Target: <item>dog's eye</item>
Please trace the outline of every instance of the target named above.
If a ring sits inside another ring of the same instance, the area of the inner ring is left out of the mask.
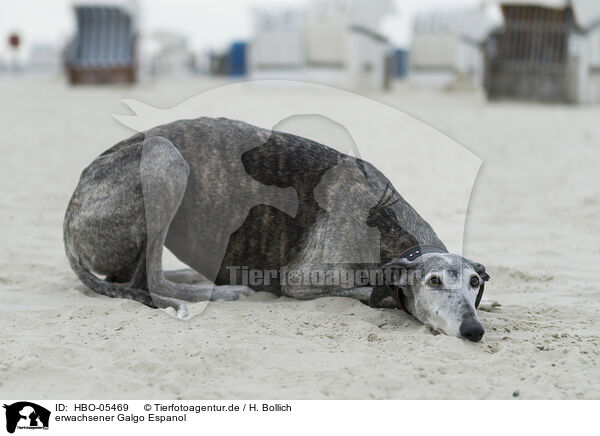
[[[470,280],[470,285],[473,287],[478,287],[480,284],[480,280],[478,276],[474,275],[473,275]]]
[[[428,282],[429,285],[433,287],[437,287],[441,285],[442,284],[441,279],[437,276],[433,275],[435,276],[431,276]]]

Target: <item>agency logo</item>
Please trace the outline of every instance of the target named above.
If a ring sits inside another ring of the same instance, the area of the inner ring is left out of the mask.
[[[49,422],[51,412],[43,407],[31,402],[22,401],[8,405],[4,404],[3,406],[6,410],[6,430],[10,433],[14,433],[16,429],[25,429],[29,430],[34,429],[41,429],[48,430]]]

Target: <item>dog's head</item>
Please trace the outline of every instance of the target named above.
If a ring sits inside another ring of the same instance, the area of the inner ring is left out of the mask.
[[[419,320],[433,329],[449,335],[460,337],[476,342],[481,340],[484,330],[476,314],[476,302],[481,287],[489,278],[484,266],[458,255],[447,253],[427,253],[413,260],[401,258],[382,266],[383,283],[374,287],[370,303],[374,307],[383,299],[390,296],[396,300],[400,306]]]

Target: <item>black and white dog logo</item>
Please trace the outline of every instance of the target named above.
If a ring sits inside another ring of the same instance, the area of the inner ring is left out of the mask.
[[[30,402],[23,401],[3,406],[6,410],[6,430],[10,433],[14,433],[16,429],[48,429],[50,416],[51,412],[45,408]]]

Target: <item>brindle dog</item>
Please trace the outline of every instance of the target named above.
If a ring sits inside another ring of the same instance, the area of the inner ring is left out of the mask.
[[[484,332],[475,312],[478,289],[488,277],[482,265],[448,252],[429,224],[395,191],[388,179],[371,164],[305,138],[228,119],[201,118],[170,123],[137,134],[105,151],[84,170],[65,214],[64,239],[68,260],[80,280],[93,291],[107,296],[132,299],[153,307],[175,307],[181,317],[187,313],[183,302],[235,298],[259,290],[301,299],[335,296],[355,297],[374,306],[397,304],[433,329],[479,342]],[[165,245],[177,258],[213,282],[209,285],[185,283],[162,269],[162,252]],[[343,284],[337,277],[366,277],[361,273],[375,270],[395,279],[380,281],[370,279]],[[307,280],[287,276],[282,271],[322,273],[326,279]],[[433,247],[417,257],[413,256],[415,247]],[[244,272],[262,280],[244,283]],[[401,269],[407,273],[402,275],[387,274]],[[403,255],[412,249],[411,258]]]

